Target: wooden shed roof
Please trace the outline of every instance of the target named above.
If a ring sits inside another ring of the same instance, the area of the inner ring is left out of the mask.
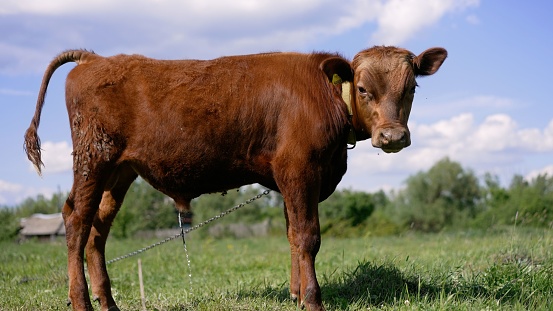
[[[55,214],[34,214],[29,217],[21,219],[21,223],[22,230],[19,232],[23,235],[28,236],[60,235],[65,235],[65,228],[62,216],[60,212]]]

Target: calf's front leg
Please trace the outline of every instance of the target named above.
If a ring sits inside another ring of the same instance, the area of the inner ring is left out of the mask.
[[[315,258],[319,250],[321,241],[317,207],[317,200],[301,200],[298,201],[292,200],[288,200],[289,203],[285,204],[285,214],[287,222],[287,233],[291,250],[291,269],[290,290],[292,299],[299,298],[298,303],[301,306],[305,306],[308,311],[317,311],[324,310],[322,303],[320,288],[316,277],[315,266]],[[304,204],[306,201],[310,204]]]

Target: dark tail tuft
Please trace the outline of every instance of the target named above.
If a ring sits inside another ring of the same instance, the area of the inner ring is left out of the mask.
[[[44,103],[48,84],[55,70],[64,64],[70,62],[75,62],[80,63],[84,62],[86,57],[94,54],[94,52],[83,50],[69,50],[58,55],[49,65],[44,74],[40,90],[38,96],[35,113],[30,125],[25,134],[24,149],[28,158],[33,164],[39,175],[42,173],[41,169],[44,165],[41,159],[40,139],[37,132],[39,126],[41,113]]]
[[[30,127],[27,130],[25,134],[24,149],[26,153],[28,158],[34,166],[37,172],[41,176],[42,174],[42,168],[44,164],[41,159],[41,150],[40,146],[41,144],[40,139],[37,132],[37,124],[32,123]]]

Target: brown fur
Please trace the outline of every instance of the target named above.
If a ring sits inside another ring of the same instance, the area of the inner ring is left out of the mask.
[[[57,68],[68,61],[79,64],[68,74],[66,85],[66,101],[73,143],[74,183],[63,209],[68,251],[69,298],[74,310],[92,309],[84,274],[83,257],[86,252],[92,291],[104,310],[117,308],[112,296],[104,259],[105,243],[112,223],[132,182],[139,175],[157,189],[174,199],[178,210],[190,210],[190,200],[204,193],[220,191],[256,182],[282,193],[292,260],[290,290],[308,310],[323,310],[314,264],[320,244],[317,204],[333,192],[346,170],[347,136],[352,125],[360,140],[373,136],[373,145],[391,153],[409,145],[407,121],[413,94],[404,91],[415,86],[414,76],[435,73],[447,55],[444,49],[431,49],[416,57],[403,49],[378,47],[361,52],[355,58],[352,66],[339,55],[324,53],[276,53],[218,58],[210,61],[188,60],[156,60],[137,55],[119,55],[106,58],[84,50],[67,51],[55,58],[46,70],[39,94],[35,115],[25,136],[25,148],[28,156],[39,172],[42,164],[37,130],[49,80]],[[330,84],[335,73],[344,81],[352,81],[353,123],[349,122],[346,106],[341,97],[341,87]],[[372,92],[370,96],[358,93],[360,89]]]

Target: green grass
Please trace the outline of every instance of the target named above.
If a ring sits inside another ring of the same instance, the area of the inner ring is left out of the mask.
[[[448,233],[429,235],[408,234],[403,236],[345,239],[336,239],[325,237],[317,261],[318,278],[322,289],[323,301],[328,310],[550,310],[553,303],[553,233],[549,230],[508,228],[491,232]],[[259,238],[239,240],[198,239],[192,232],[187,240],[192,270],[191,282],[185,254],[179,240],[162,245],[138,256],[108,265],[115,298],[122,310],[140,310],[141,306],[136,259],[141,258],[147,310],[298,310],[288,298],[289,266],[289,247],[285,238]],[[29,242],[20,245],[9,243],[0,243],[0,310],[68,310],[65,304],[67,295],[66,254],[64,240],[51,243]],[[155,240],[109,240],[107,257],[112,258],[145,246]]]

